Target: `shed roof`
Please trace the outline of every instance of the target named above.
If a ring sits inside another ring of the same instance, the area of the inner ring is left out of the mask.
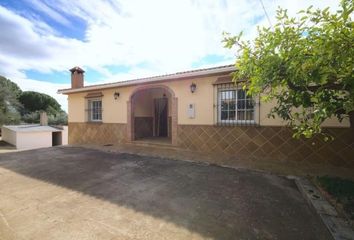
[[[42,126],[38,124],[32,124],[30,125],[4,125],[3,127],[16,132],[59,132],[63,130],[54,127],[48,126]]]

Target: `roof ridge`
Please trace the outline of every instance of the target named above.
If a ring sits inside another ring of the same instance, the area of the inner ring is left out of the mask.
[[[158,78],[165,77],[169,77],[174,76],[178,77],[180,75],[191,73],[195,73],[199,72],[208,71],[233,67],[236,65],[232,64],[227,64],[229,65],[213,66],[215,67],[202,68],[194,69],[183,71],[158,75],[150,76],[148,77],[136,78],[125,80],[113,82],[97,84],[90,85],[79,88],[77,90],[81,89],[84,90],[85,88],[102,87],[116,84],[133,82],[136,81],[140,81]],[[61,89],[57,91],[62,91],[73,90],[72,88],[68,88],[66,89]]]

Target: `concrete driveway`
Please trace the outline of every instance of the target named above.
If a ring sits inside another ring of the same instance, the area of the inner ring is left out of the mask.
[[[172,160],[119,153],[112,153],[76,147],[57,147],[21,152],[0,154],[0,239],[155,239],[297,239],[331,239],[329,234],[319,218],[302,197],[292,180],[277,176],[243,170],[239,170]]]

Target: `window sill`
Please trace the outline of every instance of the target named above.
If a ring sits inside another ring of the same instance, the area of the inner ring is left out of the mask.
[[[94,124],[102,124],[103,123],[101,119],[100,121],[87,121],[87,123]]]
[[[236,126],[253,126],[255,127],[260,125],[254,121],[249,121],[245,122],[239,121],[241,122],[234,121],[236,122],[218,122],[214,125],[219,126],[231,126],[229,127]]]

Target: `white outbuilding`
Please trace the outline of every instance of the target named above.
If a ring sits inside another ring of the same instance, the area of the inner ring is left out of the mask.
[[[2,127],[2,140],[9,143],[13,145],[20,150],[32,149],[48,147],[60,145],[66,145],[68,137],[67,134],[67,126],[61,127],[62,128],[56,127],[36,125],[6,125]]]
[[[2,126],[1,130],[2,140],[15,146],[19,150],[23,150],[41,148],[54,146],[61,145],[68,145],[68,126],[47,126],[48,121],[45,113],[41,113],[40,120],[41,124],[17,125],[6,125]]]

